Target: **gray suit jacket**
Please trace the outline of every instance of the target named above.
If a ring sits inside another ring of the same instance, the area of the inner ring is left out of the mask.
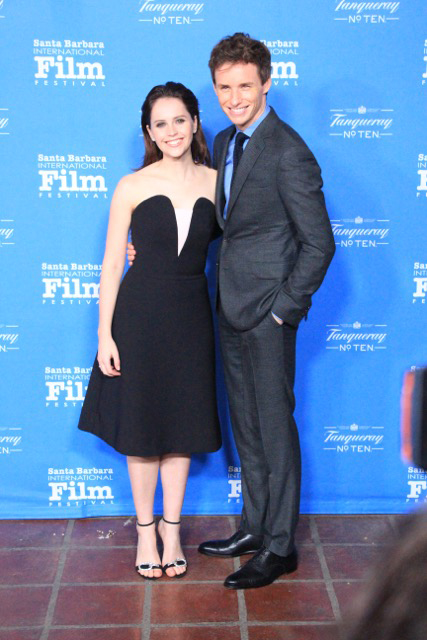
[[[335,245],[322,191],[322,182],[320,169],[312,153],[298,134],[280,119],[272,108],[270,113],[257,128],[248,142],[234,178],[228,205],[227,217],[224,222],[223,211],[225,202],[224,187],[224,172],[228,143],[236,128],[232,126],[219,133],[214,140],[214,164],[218,170],[216,197],[216,212],[218,223],[223,230],[223,239],[218,253],[217,284],[222,311],[230,324],[238,330],[248,330],[257,325],[269,312],[273,312],[287,323],[296,327],[309,310],[313,293],[320,287],[335,250]]]

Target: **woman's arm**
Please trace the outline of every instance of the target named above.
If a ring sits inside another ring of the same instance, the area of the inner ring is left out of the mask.
[[[129,177],[125,177],[118,184],[113,196],[111,204],[105,252],[102,268],[100,287],[98,343],[98,362],[102,372],[110,377],[120,375],[120,362],[118,350],[113,340],[111,332],[112,320],[120,283],[124,268],[125,260],[125,253],[132,212],[131,189],[129,183]]]

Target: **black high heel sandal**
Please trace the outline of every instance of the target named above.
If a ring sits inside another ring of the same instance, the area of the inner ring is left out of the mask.
[[[149,563],[143,563],[134,567],[136,571],[140,577],[146,580],[157,580],[162,576],[146,576],[141,574],[140,571],[147,571],[151,570],[160,569],[163,573],[163,568],[161,564]],[[154,518],[152,522],[146,524],[142,524],[137,521],[136,524],[140,527],[147,527],[155,524]]]
[[[176,558],[173,562],[167,563],[164,565],[162,565],[162,569],[165,574],[168,578],[175,578],[179,579],[185,576],[187,572],[188,562],[183,558]],[[166,574],[166,570],[170,568],[176,569],[178,567],[184,567],[187,569],[183,573],[177,574],[170,576]],[[167,521],[162,515],[162,519],[165,523],[173,525],[179,525],[181,522],[181,520],[177,522]]]

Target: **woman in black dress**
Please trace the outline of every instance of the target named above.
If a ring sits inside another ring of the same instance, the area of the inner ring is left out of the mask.
[[[213,204],[216,172],[209,168],[209,154],[201,127],[197,100],[192,92],[179,83],[169,83],[152,88],[143,105],[141,121],[145,145],[145,159],[141,169],[121,179],[113,195],[101,279],[99,312],[98,351],[78,427],[97,435],[126,456],[137,517],[138,543],[136,569],[145,579],[157,579],[164,573],[170,577],[182,577],[187,569],[179,538],[180,516],[192,453],[211,452],[220,449],[221,441],[215,395],[213,327],[204,271],[208,246],[217,231]],[[159,470],[163,489],[163,516],[157,525],[164,548],[161,560],[157,550],[153,505]],[[136,260],[120,283],[125,263],[125,252],[129,229],[137,252]]]

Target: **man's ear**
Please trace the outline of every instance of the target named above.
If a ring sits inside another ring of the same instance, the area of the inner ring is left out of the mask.
[[[264,82],[263,89],[263,93],[266,94],[267,94],[271,87],[272,82],[271,75],[265,83]]]
[[[213,88],[216,95],[218,96],[218,93],[217,88],[215,82],[213,82]]]

